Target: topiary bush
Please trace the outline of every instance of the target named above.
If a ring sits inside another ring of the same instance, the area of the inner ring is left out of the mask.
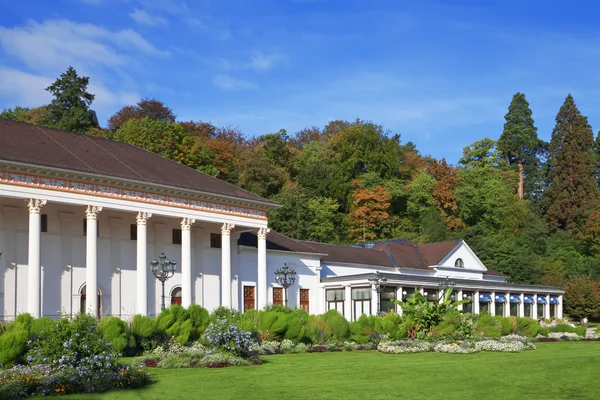
[[[324,339],[330,341],[344,341],[349,335],[349,323],[344,316],[335,310],[330,310],[322,315],[322,319],[325,324],[325,330],[323,333]]]

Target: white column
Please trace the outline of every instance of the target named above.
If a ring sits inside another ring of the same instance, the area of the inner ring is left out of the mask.
[[[257,233],[257,251],[258,255],[257,266],[257,292],[258,310],[262,309],[269,303],[268,298],[267,271],[266,242],[267,235],[271,230],[267,228],[260,228]]]
[[[533,319],[537,319],[538,317],[537,311],[538,313],[537,306],[538,308],[537,301],[537,295],[534,294],[532,297],[533,297],[532,312],[532,317]]]
[[[28,304],[27,311],[35,318],[41,317],[41,226],[41,208],[46,204],[46,200],[32,198],[27,201],[27,205],[29,209],[29,230],[28,234],[29,238],[28,249]]]
[[[315,267],[315,274],[314,276],[315,282],[314,286],[315,290],[311,290],[310,293],[311,298],[309,306],[309,310],[311,314],[321,314],[321,308],[322,300],[321,294],[322,290],[320,288],[320,283],[322,267],[320,265]]]
[[[495,316],[495,304],[496,300],[495,297],[495,293],[493,290],[491,293],[491,301],[489,304],[489,313],[491,316]]]
[[[455,301],[459,301],[463,300],[463,293],[462,289],[459,289],[455,291],[456,295]],[[463,310],[463,306],[462,304],[457,307],[457,308],[462,311]]]
[[[524,294],[522,293],[518,295],[520,300],[518,308],[518,316],[521,317],[525,317],[524,312]]]
[[[137,249],[137,270],[136,274],[137,288],[137,292],[136,313],[146,316],[148,315],[148,295],[147,291],[148,283],[148,272],[149,266],[147,263],[147,221],[153,214],[146,212],[138,212],[136,219],[137,225],[137,241],[136,245]]]
[[[402,301],[403,297],[403,288],[402,286],[398,286],[396,290],[396,300],[401,301]],[[403,310],[401,309],[403,308],[397,305],[396,306],[396,310],[399,315],[402,315]]]
[[[563,296],[561,295],[557,296],[559,304],[557,306],[557,314],[556,314],[558,319],[562,319],[563,317]]]
[[[223,223],[221,230],[222,235],[221,246],[221,262],[221,306],[228,308],[231,308],[231,235],[231,230],[234,230],[235,225],[227,223]]]
[[[352,311],[352,289],[350,285],[346,285],[344,288],[345,292],[344,305],[344,312],[345,316],[348,321],[352,321],[353,320]]]
[[[473,300],[473,314],[478,314],[480,313],[479,298],[480,294],[478,290],[474,291],[472,302]]]
[[[504,316],[506,317],[510,316],[510,310],[511,306],[510,299],[510,293],[507,292],[505,295],[506,298],[506,302],[504,308]]]
[[[550,296],[548,295],[545,296],[546,300],[546,304],[544,306],[544,318],[549,319],[550,319]]]
[[[371,307],[370,314],[373,315],[377,315],[379,298],[375,285],[371,285]]]
[[[98,294],[97,271],[97,234],[98,226],[97,217],[99,212],[102,211],[102,207],[89,205],[86,209],[86,250],[86,309],[89,314],[95,317],[99,317],[98,312]]]
[[[182,307],[187,308],[192,304],[192,283],[191,260],[191,225],[194,224],[195,220],[191,218],[183,218],[180,223],[182,234],[182,254],[181,258],[182,288]]]

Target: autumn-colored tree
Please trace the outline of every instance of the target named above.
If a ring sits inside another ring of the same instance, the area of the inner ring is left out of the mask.
[[[586,222],[584,229],[577,236],[584,241],[589,249],[591,254],[595,255],[600,253],[600,211],[593,211]]]
[[[391,196],[388,190],[381,186],[378,186],[371,189],[365,189],[361,188],[360,181],[354,179],[353,183],[354,191],[352,195],[353,201],[349,215],[349,233],[351,240],[360,241],[372,240],[383,237],[383,229],[385,221],[390,217],[388,210],[390,207]]]
[[[170,108],[164,105],[164,103],[153,98],[143,98],[135,105],[129,105],[122,108],[110,117],[108,121],[108,129],[115,131],[119,129],[124,123],[131,119],[140,119],[146,117],[152,120],[175,122],[176,116]]]
[[[439,210],[441,215],[444,220],[447,227],[450,231],[456,231],[462,228],[464,224],[462,220],[458,215],[458,204],[456,196],[456,187],[462,181],[458,176],[458,172],[456,168],[448,164],[444,158],[440,161],[433,159],[428,169],[429,174],[434,178],[435,183],[431,194],[435,205]]]
[[[572,233],[577,233],[583,230],[589,214],[597,208],[599,195],[597,182],[594,175],[596,168],[596,161],[593,151],[594,142],[593,133],[586,117],[580,113],[571,95],[568,95],[556,116],[556,122],[549,148],[547,187],[542,198],[542,205],[550,225],[558,229],[563,229]]]

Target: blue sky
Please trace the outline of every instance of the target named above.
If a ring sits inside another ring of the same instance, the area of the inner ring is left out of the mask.
[[[235,127],[252,136],[285,129],[291,134],[307,126],[322,126],[332,119],[369,119],[415,143],[421,152],[456,163],[464,147],[486,136],[497,140],[502,130],[504,115],[513,94],[519,90],[528,96],[540,137],[549,141],[555,116],[567,93],[572,93],[580,109],[596,130],[600,128],[600,67],[600,29],[597,22],[600,5],[579,1],[505,1],[285,0],[80,0],[26,1],[0,0],[0,107],[37,106],[50,101],[44,89],[70,65],[91,78],[90,92],[97,94],[93,105],[102,123],[123,105],[136,103],[141,97],[155,97],[170,106],[181,120],[201,120]]]

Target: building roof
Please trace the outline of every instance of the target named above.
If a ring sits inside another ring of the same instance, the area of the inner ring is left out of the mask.
[[[364,280],[371,278],[381,278],[383,277],[387,279],[388,284],[393,284],[397,282],[406,285],[424,286],[435,287],[445,278],[438,277],[415,275],[401,274],[383,271],[377,274],[373,273],[326,277],[321,279],[321,283],[331,283]],[[547,293],[560,294],[565,292],[558,287],[538,285],[519,284],[515,283],[496,281],[490,281],[475,279],[451,279],[455,282],[456,288],[473,289],[482,289],[486,288],[491,291],[494,288],[503,288],[510,292],[512,290],[526,293],[543,292]]]
[[[268,207],[277,207],[275,203],[221,180],[207,175],[131,144],[100,138],[8,120],[0,119],[0,160],[9,161],[86,173],[178,188],[234,198],[264,205]]]
[[[315,249],[279,233],[271,230],[267,235],[267,249],[285,251],[307,253],[319,253]],[[242,232],[238,241],[238,245],[241,245],[251,247],[257,247],[257,237],[255,233],[249,232]]]
[[[301,241],[300,242],[313,248],[319,253],[327,254],[321,259],[326,262],[335,262],[370,265],[391,268],[395,268],[395,264],[388,255],[381,251],[362,247],[358,247],[321,243],[317,242]]]

